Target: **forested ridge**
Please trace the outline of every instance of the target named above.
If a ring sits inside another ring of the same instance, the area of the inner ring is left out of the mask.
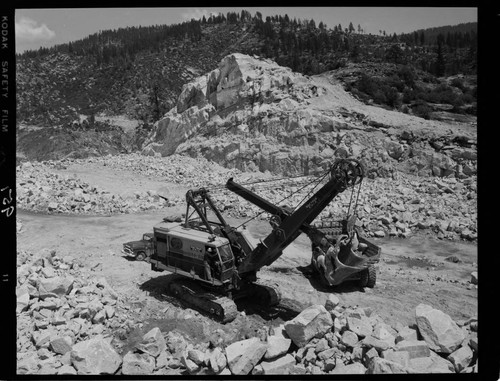
[[[263,18],[259,11],[253,14],[243,9],[240,13],[230,12],[172,25],[157,25],[145,27],[132,27],[101,31],[80,40],[48,48],[25,52],[17,56],[18,122],[46,126],[64,125],[77,120],[80,114],[126,115],[148,124],[156,122],[174,103],[184,83],[215,68],[225,55],[235,52],[257,55],[273,59],[279,64],[308,75],[312,75],[343,68],[351,64],[372,64],[391,65],[408,80],[403,84],[395,84],[377,101],[392,107],[402,106],[404,91],[409,105],[421,91],[411,85],[421,77],[432,78],[460,75],[475,75],[477,68],[477,23],[427,29],[399,35],[380,30],[378,34],[366,34],[362,25],[355,25],[347,19],[345,25],[330,26],[310,20],[291,19],[287,14]],[[373,83],[359,75],[359,81],[350,83],[348,88],[358,91],[360,98],[374,96],[368,92]],[[455,81],[455,85],[469,95],[468,103],[475,101],[475,90]],[[384,99],[391,92],[397,91],[399,102]]]

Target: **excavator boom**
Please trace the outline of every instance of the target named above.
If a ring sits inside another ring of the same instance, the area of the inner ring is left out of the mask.
[[[340,159],[334,163],[330,171],[330,180],[321,188],[298,209],[292,213],[276,206],[231,180],[225,185],[231,190],[275,216],[276,223],[272,232],[263,240],[257,246],[252,252],[248,253],[238,266],[238,272],[242,274],[255,272],[263,266],[270,264],[280,257],[284,249],[300,235],[301,229],[305,230],[309,228],[309,225],[337,195],[349,187],[359,183],[364,175],[363,167],[356,159]]]

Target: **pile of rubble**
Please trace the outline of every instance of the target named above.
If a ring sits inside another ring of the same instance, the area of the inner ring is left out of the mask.
[[[131,213],[148,210],[156,210],[169,206],[173,206],[184,202],[184,196],[177,196],[169,197],[167,201],[160,197],[155,190],[137,191],[130,197],[105,191],[74,176],[55,173],[54,169],[63,169],[72,164],[100,164],[117,171],[129,171],[153,178],[162,178],[169,182],[185,185],[186,189],[202,187],[218,186],[240,171],[225,169],[216,164],[207,161],[175,156],[163,158],[146,157],[136,154],[80,159],[66,159],[58,161],[36,162],[25,162],[17,167],[17,202],[19,207],[23,209],[38,212],[74,214],[98,214]]]
[[[383,237],[388,236],[405,238],[417,232],[429,233],[440,239],[477,241],[477,188],[475,178],[462,179],[450,178],[442,179],[434,178],[424,182],[418,177],[401,174],[396,179],[389,181],[385,179],[364,179],[357,205],[357,226],[366,237]],[[304,200],[304,196],[313,186],[307,187],[302,191],[294,195],[291,194],[313,178],[307,178],[302,181],[284,181],[276,183],[272,189],[267,185],[262,189],[255,185],[249,187],[265,199],[279,205],[290,205],[295,207]],[[237,217],[258,217],[264,219],[270,218],[269,214],[261,214],[261,210],[233,194],[224,193],[219,191],[214,198],[223,206],[224,213]],[[350,206],[352,211],[356,203],[357,189],[353,193],[349,190],[340,194],[317,218],[313,223],[321,223],[331,220],[339,220],[345,216]]]
[[[167,206],[184,205],[185,198],[183,193],[170,195],[167,201],[159,197],[156,190],[138,191],[131,198],[102,190],[75,177],[57,174],[54,170],[74,163],[102,165],[117,171],[126,171],[161,179],[189,189],[204,187],[212,191],[213,199],[223,214],[238,218],[253,218],[268,219],[269,215],[225,188],[224,183],[233,176],[236,182],[245,185],[267,200],[278,205],[298,206],[312,186],[301,187],[317,179],[312,176],[255,184],[256,181],[273,179],[269,173],[246,174],[234,169],[229,170],[202,158],[195,159],[176,155],[168,157],[149,157],[133,154],[83,159],[41,162],[26,162],[17,167],[17,200],[19,208],[39,212],[89,214],[131,213],[147,210],[158,210]],[[427,182],[416,176],[399,173],[391,180],[376,178],[363,180],[357,208],[358,216],[357,226],[369,237],[406,237],[420,231],[434,235],[441,239],[477,241],[477,187],[476,176],[465,178],[428,178]],[[349,190],[340,194],[322,213],[316,221],[343,218],[349,208],[354,206],[357,195]]]
[[[301,312],[298,316],[279,327],[263,341],[257,338],[253,338],[231,344],[225,350],[229,370],[233,374],[242,375],[251,374],[357,374],[406,373],[448,373],[477,372],[477,319],[473,318],[461,323],[461,327],[446,314],[427,305],[422,304],[417,306],[415,311],[416,323],[414,327],[400,325],[392,327],[384,323],[380,317],[367,308],[342,307],[338,298],[331,294],[325,305],[314,305]],[[185,363],[193,357],[187,352]],[[190,371],[197,372],[196,367],[192,366]]]
[[[88,349],[88,340],[98,336],[104,338],[99,343],[103,351],[113,350],[109,343],[112,332],[118,329],[130,329],[132,322],[128,317],[127,307],[108,283],[104,277],[97,277],[92,274],[93,269],[85,268],[81,261],[69,255],[59,256],[56,251],[44,249],[35,255],[26,251],[18,252],[17,285],[16,289],[17,303],[17,333],[18,373],[57,374],[77,374],[81,350]],[[91,370],[99,372],[99,367]]]
[[[307,308],[294,318],[255,337],[226,343],[218,341],[200,342],[187,338],[176,330],[162,332],[157,326],[150,330],[123,354],[113,336],[120,332],[125,335],[135,326],[131,308],[124,297],[116,293],[103,277],[97,278],[77,260],[69,256],[59,257],[55,251],[42,250],[37,256],[24,251],[18,254],[17,320],[18,339],[17,344],[17,373],[22,374],[87,375],[92,374],[137,375],[208,375],[317,374],[448,373],[477,372],[477,318],[473,317],[465,321],[455,322],[446,314],[427,305],[418,305],[415,310],[416,324],[410,327],[397,323],[394,327],[387,324],[369,308],[344,307],[337,296],[330,294],[324,305],[314,305]]]
[[[17,198],[18,206],[23,209],[38,212],[86,214],[109,214],[161,208],[165,203],[157,194],[144,192],[136,195],[136,199],[124,199],[121,195],[109,193],[83,181],[76,177],[55,174],[44,164],[34,162],[22,164],[17,173]]]
[[[69,159],[57,161],[51,161],[43,162],[50,168],[59,168],[74,164],[93,164],[106,166],[106,168],[116,171],[124,171],[136,173],[144,177],[162,179],[167,182],[185,185],[190,188],[218,186],[225,183],[228,178],[235,176],[242,172],[234,169],[227,169],[215,163],[209,161],[203,158],[194,158],[178,155],[172,155],[168,157],[150,156],[145,156],[135,153],[130,154],[112,155],[82,159]]]

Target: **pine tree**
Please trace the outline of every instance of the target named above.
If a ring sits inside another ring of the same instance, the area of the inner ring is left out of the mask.
[[[438,40],[437,51],[437,56],[435,64],[436,70],[435,74],[439,77],[443,76],[445,73],[445,61],[442,49],[442,42]]]

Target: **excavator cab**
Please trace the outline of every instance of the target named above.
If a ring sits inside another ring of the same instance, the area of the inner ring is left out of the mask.
[[[216,263],[218,279],[220,282],[230,281],[233,275],[234,267],[235,265],[234,256],[228,243],[217,248],[217,258],[218,262]]]
[[[235,261],[228,240],[222,237],[218,237],[207,232],[191,228],[187,228],[181,224],[167,223],[163,222],[154,227],[156,247],[155,253],[151,258],[152,269],[159,271],[165,270],[217,286],[221,286],[226,283],[231,282],[235,266]]]

